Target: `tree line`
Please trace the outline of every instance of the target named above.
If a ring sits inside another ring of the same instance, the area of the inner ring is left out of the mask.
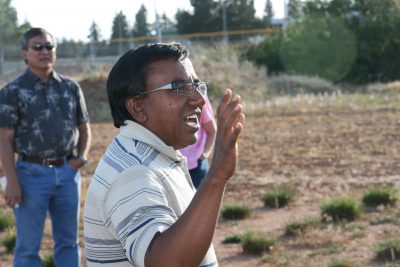
[[[216,31],[223,31],[223,15],[226,19],[227,30],[237,30],[244,29],[261,28],[267,26],[264,20],[255,16],[254,0],[191,0],[190,2],[193,8],[193,12],[182,10],[177,10],[174,21],[164,14],[158,15],[154,23],[149,23],[147,17],[147,9],[143,4],[133,18],[133,25],[129,25],[126,14],[122,11],[116,14],[112,23],[112,27],[111,36],[102,36],[101,30],[94,20],[88,30],[88,38],[87,42],[62,39],[58,41],[58,53],[59,57],[82,57],[90,55],[102,56],[120,54],[134,45],[134,41],[141,37],[156,36],[160,34],[183,34]],[[17,19],[17,12],[11,5],[12,0],[0,0],[0,49],[2,52],[2,59],[17,59],[19,47],[16,46],[21,35],[30,25],[29,21],[19,26]],[[267,0],[270,6],[266,11],[266,17],[272,18],[272,9],[271,0]]]
[[[332,81],[359,84],[379,81],[384,82],[400,79],[400,53],[398,48],[400,44],[400,13],[398,1],[388,0],[288,0],[288,14],[282,30],[273,31],[257,44],[245,44],[241,50],[244,57],[262,66],[266,66],[269,74],[287,73],[322,77]],[[61,39],[58,44],[58,57],[79,57],[117,55],[136,45],[134,40],[146,40],[146,37],[164,34],[183,34],[241,30],[270,27],[273,15],[273,9],[271,0],[266,1],[263,18],[255,17],[254,0],[190,0],[193,11],[177,10],[174,21],[163,14],[153,23],[147,22],[147,9],[143,4],[134,16],[133,25],[129,25],[126,15],[121,10],[113,19],[111,36],[105,37],[94,20],[88,31],[88,42]],[[11,0],[0,0],[0,75],[4,59],[19,59],[18,37],[30,26],[29,22],[18,26],[16,10],[11,7]]]

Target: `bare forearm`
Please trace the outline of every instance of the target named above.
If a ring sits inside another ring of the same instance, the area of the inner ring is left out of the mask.
[[[10,135],[1,130],[0,133],[0,157],[4,173],[9,183],[12,182],[17,181],[17,178],[15,168],[15,164],[14,151],[12,143],[13,139]]]
[[[14,132],[13,130],[1,128],[0,131],[0,156],[4,172],[7,178],[7,184],[4,196],[5,198],[6,204],[12,207],[22,202],[22,195],[20,185],[17,176],[15,168],[14,150],[13,145]]]
[[[87,157],[87,156],[89,152],[91,141],[91,129],[89,123],[82,123],[78,128],[79,132],[79,136],[78,145],[77,149],[78,155],[82,156]]]

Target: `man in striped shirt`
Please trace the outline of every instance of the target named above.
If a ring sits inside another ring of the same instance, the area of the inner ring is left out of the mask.
[[[178,43],[158,43],[144,45],[129,51],[121,57],[111,70],[107,82],[107,91],[114,124],[121,131],[114,139],[103,156],[95,172],[87,193],[84,217],[84,232],[86,257],[88,266],[218,266],[212,240],[226,183],[233,174],[236,166],[238,153],[237,140],[243,127],[244,119],[239,96],[232,96],[232,91],[227,89],[218,107],[217,114],[217,133],[213,156],[208,174],[197,191],[193,186],[187,167],[186,158],[177,150],[196,142],[200,116],[204,105],[208,87],[196,74],[188,57],[189,53],[186,47]]]

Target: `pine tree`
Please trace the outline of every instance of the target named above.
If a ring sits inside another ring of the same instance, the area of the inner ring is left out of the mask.
[[[267,0],[266,3],[264,11],[263,22],[264,20],[264,25],[268,26],[267,27],[272,25],[272,19],[274,15],[273,8],[273,6],[271,0]]]

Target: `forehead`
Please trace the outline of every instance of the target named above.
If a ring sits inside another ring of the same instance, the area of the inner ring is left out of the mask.
[[[188,59],[177,61],[173,59],[169,59],[167,60],[161,60],[153,62],[149,65],[149,68],[146,81],[147,87],[154,88],[165,84],[175,80],[188,80],[195,79],[196,77],[191,61]]]
[[[165,60],[161,60],[153,62],[149,64],[148,77],[149,78],[153,78],[156,76],[178,76],[175,78],[179,78],[179,76],[190,76],[194,75],[194,70],[191,61],[188,59],[180,60],[169,59]]]
[[[43,43],[53,43],[53,40],[51,36],[47,34],[42,34],[40,35],[35,36],[31,38],[30,38],[28,42],[30,43],[34,43],[38,42]]]

